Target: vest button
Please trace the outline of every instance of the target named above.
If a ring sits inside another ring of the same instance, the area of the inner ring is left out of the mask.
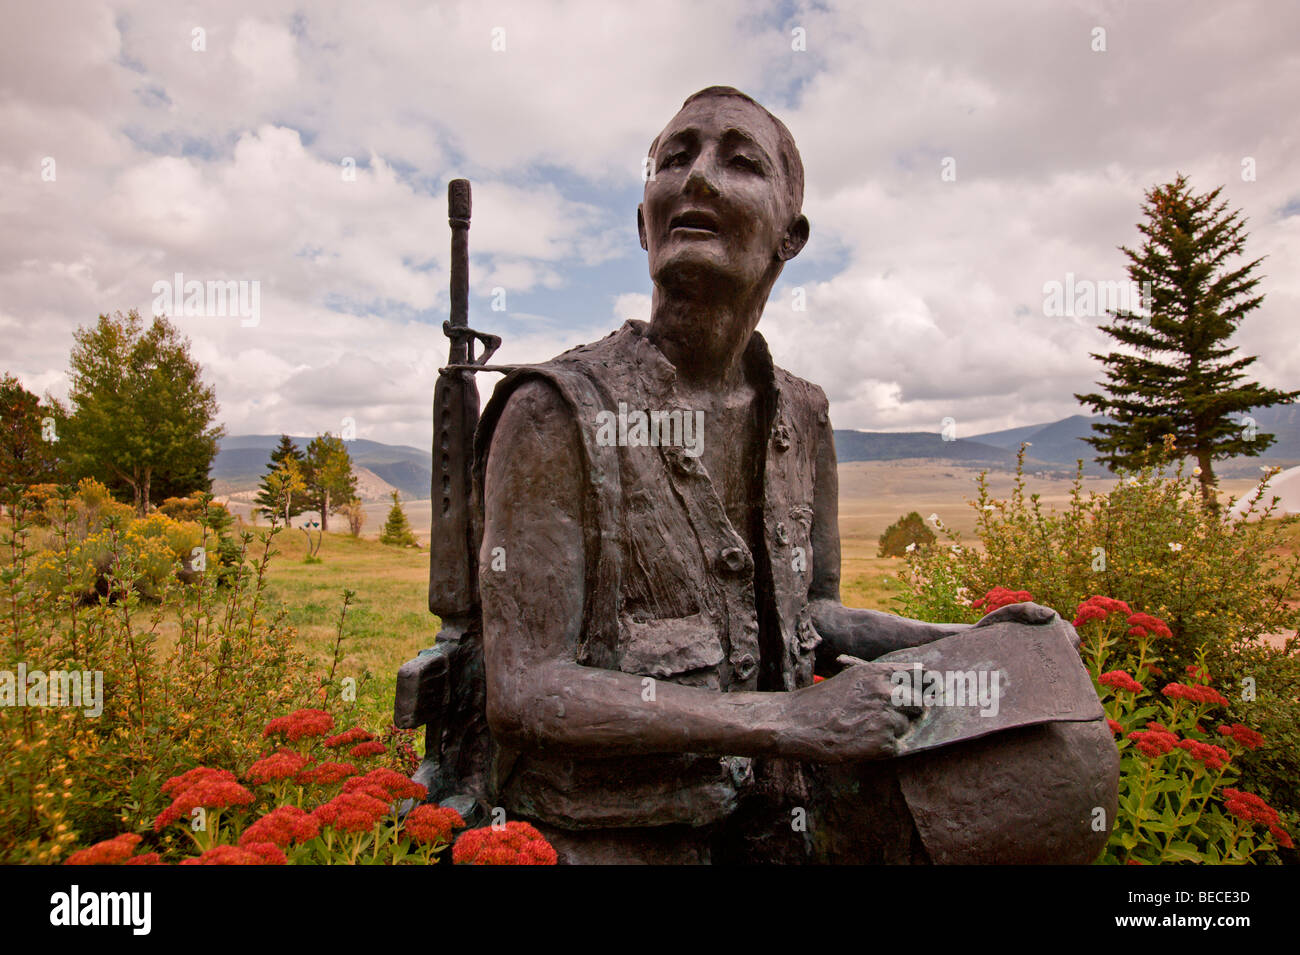
[[[750,568],[751,560],[749,556],[742,548],[731,546],[723,549],[719,555],[720,569],[736,574],[740,574]]]
[[[752,654],[746,653],[734,662],[735,675],[742,680],[746,680],[754,673],[757,664]]]

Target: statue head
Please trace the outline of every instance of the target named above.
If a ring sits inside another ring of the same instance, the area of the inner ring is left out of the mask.
[[[810,226],[801,212],[804,185],[802,161],[787,126],[749,96],[731,87],[713,86],[693,94],[650,146],[650,173],[637,217],[641,246],[648,252],[650,273],[657,287],[693,295],[710,291],[765,300],[786,261],[797,255],[807,241]]]

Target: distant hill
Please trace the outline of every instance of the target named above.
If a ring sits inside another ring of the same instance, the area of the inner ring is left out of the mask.
[[[345,442],[354,464],[371,472],[386,485],[395,486],[406,500],[429,498],[432,473],[432,459],[430,453],[413,447],[390,445],[365,439],[356,439]],[[280,435],[234,435],[222,440],[210,474],[224,494],[256,488],[269,466],[270,453],[279,443]],[[387,491],[372,480],[359,486],[360,491],[383,496]],[[305,452],[311,437],[292,436],[295,445]]]
[[[866,432],[851,430],[834,430],[834,438],[838,462],[895,460],[913,458],[941,458],[955,461],[1003,466],[1014,466],[1016,454],[1005,449],[972,439],[943,440],[939,433],[919,432]]]
[[[868,432],[852,430],[834,430],[836,451],[839,462],[941,459],[963,464],[1013,469],[1021,441],[1029,441],[1025,462],[1029,471],[1074,471],[1076,459],[1084,458],[1086,474],[1104,474],[1106,469],[1093,461],[1094,449],[1082,439],[1092,434],[1092,424],[1105,418],[1078,414],[1058,420],[944,441],[937,432]],[[371,495],[384,496],[388,485],[397,488],[408,501],[429,498],[433,459],[428,451],[408,446],[390,445],[358,438],[346,443],[355,464],[379,480],[362,482]],[[255,489],[268,467],[270,451],[280,442],[278,435],[239,435],[223,438],[210,475],[224,494]],[[1279,464],[1285,467],[1300,464],[1300,406],[1283,406],[1258,410],[1253,414],[1260,432],[1276,434],[1277,442],[1259,457],[1216,462],[1215,472],[1223,477],[1257,475],[1260,465]],[[293,437],[295,444],[305,451],[310,437]]]
[[[1077,459],[1083,458],[1086,474],[1104,474],[1105,468],[1094,461],[1095,450],[1083,439],[1093,434],[1092,423],[1106,421],[1106,417],[1077,414],[1056,421],[985,433],[945,443],[937,433],[919,432],[886,433],[839,430],[834,432],[838,460],[842,462],[892,460],[911,458],[935,458],[995,467],[1013,467],[1021,442],[1030,442],[1026,452],[1027,469],[1074,470]],[[1263,455],[1254,458],[1242,457],[1216,462],[1215,472],[1221,476],[1254,476],[1262,465],[1292,466],[1300,462],[1300,406],[1280,406],[1253,411],[1252,415],[1260,432],[1274,434],[1276,439]]]

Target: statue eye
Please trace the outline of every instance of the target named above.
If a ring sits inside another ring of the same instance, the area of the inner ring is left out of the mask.
[[[684,163],[688,157],[686,151],[678,151],[668,155],[663,161],[660,167],[661,169],[666,168]]]
[[[736,154],[731,160],[731,164],[755,173],[762,173],[762,167],[760,163],[746,155],[742,154]]]

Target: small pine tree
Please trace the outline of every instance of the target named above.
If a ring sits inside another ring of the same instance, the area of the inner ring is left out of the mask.
[[[925,524],[918,512],[912,511],[886,529],[879,539],[878,557],[901,557],[907,553],[908,545],[924,546],[933,543],[937,537]]]
[[[379,538],[381,543],[403,546],[415,546],[417,542],[407,518],[400,504],[400,494],[396,490],[391,493],[393,503]]]
[[[289,519],[305,512],[311,506],[303,488],[295,488],[287,496],[282,482],[277,482],[277,486],[273,488],[270,480],[272,475],[284,468],[295,469],[300,476],[305,471],[305,455],[287,434],[282,434],[279,445],[271,452],[268,470],[261,483],[254,503],[258,505],[260,512],[269,517],[275,512],[287,523]]]

